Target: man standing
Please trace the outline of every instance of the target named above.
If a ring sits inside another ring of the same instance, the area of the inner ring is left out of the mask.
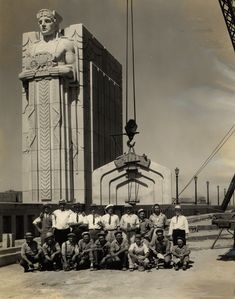
[[[29,272],[30,270],[32,271],[34,270],[34,266],[37,262],[39,264],[39,268],[40,270],[43,260],[42,253],[42,249],[40,245],[34,240],[34,237],[32,233],[31,232],[27,232],[25,235],[25,243],[23,243],[21,250],[21,254],[20,265],[24,268],[24,272]]]
[[[170,251],[171,247],[171,243],[164,235],[164,231],[161,229],[157,229],[156,232],[155,231],[157,237],[152,239],[151,243],[149,245],[150,251],[151,249],[151,257],[153,258],[156,269],[159,269],[159,265],[161,265],[163,264],[165,268],[169,268],[170,267],[171,259],[171,253]]]
[[[94,204],[93,203],[90,207],[90,214],[86,217],[87,219],[88,227],[90,235],[90,236],[94,243],[98,238],[98,234],[101,232],[102,226],[102,219],[98,212],[98,209],[96,205]]]
[[[150,215],[149,219],[152,223],[155,230],[160,228],[164,230],[166,227],[167,223],[167,219],[166,215],[161,212],[161,209],[159,204],[154,204],[152,208],[153,213]]]
[[[68,240],[63,243],[62,246],[61,250],[63,263],[63,268],[65,271],[69,271],[75,269],[77,269],[78,265],[78,260],[79,248],[76,241],[76,235],[73,233],[69,233],[67,237],[68,237]]]
[[[33,224],[39,232],[40,233],[41,241],[41,245],[43,245],[45,241],[45,237],[47,233],[48,232],[52,231],[52,220],[53,216],[51,212],[51,207],[49,204],[45,204],[42,208],[42,211],[39,216],[33,222]]]
[[[77,203],[73,205],[74,210],[70,215],[68,221],[69,226],[72,228],[72,232],[75,233],[78,242],[81,238],[82,232],[83,232],[88,229],[87,228],[88,225],[87,218],[82,212],[82,208],[80,203]]]
[[[120,228],[125,234],[127,238],[129,244],[134,243],[136,231],[139,227],[139,219],[137,215],[135,214],[134,213],[133,208],[131,205],[127,204],[123,207],[125,207],[125,212],[127,212],[123,215],[122,216],[120,222]]]
[[[182,269],[185,270],[188,268],[189,258],[190,250],[187,245],[184,245],[184,240],[181,236],[177,237],[177,245],[173,246],[172,251],[173,258],[175,270],[177,271],[182,265]]]
[[[122,231],[117,231],[113,234],[115,235],[115,240],[113,240],[111,244],[110,253],[111,257],[108,259],[108,263],[110,268],[119,269],[123,269],[121,270],[126,271],[127,269],[128,249],[129,246],[128,243],[127,239],[124,239],[122,233]]]
[[[177,238],[180,237],[184,240],[184,244],[186,244],[186,239],[188,235],[189,231],[189,228],[187,219],[184,215],[183,217],[181,207],[180,205],[176,205],[175,208],[175,212],[176,216],[172,217],[171,222],[170,220],[169,235],[173,240],[173,245],[177,245]]]
[[[96,240],[94,249],[95,261],[96,266],[100,269],[105,268],[106,268],[108,264],[107,261],[109,257],[110,259],[110,248],[111,244],[105,239],[106,235],[103,231],[98,234],[98,240]]]
[[[90,267],[91,272],[92,271],[97,269],[94,266],[94,244],[90,237],[90,236],[89,232],[83,232],[82,234],[82,238],[78,243],[79,250],[78,263],[78,269],[86,269]]]
[[[55,242],[54,236],[52,232],[48,232],[45,237],[45,243],[43,244],[42,249],[44,256],[43,269],[46,270],[54,270],[61,269],[61,252],[59,244]]]
[[[119,227],[119,217],[115,214],[114,213],[113,208],[114,210],[114,206],[111,204],[110,204],[106,206],[105,209],[106,214],[102,216],[101,220],[103,227],[104,230],[107,234],[106,239],[111,243],[114,239],[115,241],[115,232]]]
[[[138,210],[139,224],[139,232],[141,236],[144,240],[145,243],[147,244],[151,241],[153,228],[153,224],[150,220],[146,218],[144,209],[140,209]]]
[[[68,211],[66,208],[66,201],[64,200],[60,200],[59,203],[59,209],[55,210],[53,213],[53,227],[54,229],[55,241],[59,243],[60,247],[67,239],[67,235],[70,233],[69,220],[70,216],[72,213],[73,212],[69,209]]]
[[[129,270],[132,271],[136,268],[138,268],[139,271],[144,271],[150,268],[150,265],[148,257],[149,257],[149,250],[148,248],[141,239],[141,235],[140,234],[136,234],[135,237],[135,242],[129,246],[129,256],[128,254],[129,261]]]

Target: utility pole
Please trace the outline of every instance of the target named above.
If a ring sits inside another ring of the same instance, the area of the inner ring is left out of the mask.
[[[209,196],[209,181],[206,182],[207,188],[207,205],[211,204],[210,203]]]
[[[198,177],[196,176],[194,177],[195,185],[195,205],[197,205],[197,181]]]
[[[220,193],[219,195],[220,189],[219,191],[220,188],[218,184],[217,186],[217,203],[219,207],[220,203]]]
[[[176,204],[179,204],[179,200],[178,187],[178,182],[179,172],[179,168],[176,167],[175,169],[176,183]]]

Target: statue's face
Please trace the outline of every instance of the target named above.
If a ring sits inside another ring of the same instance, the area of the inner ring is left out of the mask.
[[[56,22],[52,21],[54,20],[46,16],[42,16],[39,20],[38,22],[39,24],[40,30],[42,34],[42,35],[47,36],[53,35],[56,31]]]

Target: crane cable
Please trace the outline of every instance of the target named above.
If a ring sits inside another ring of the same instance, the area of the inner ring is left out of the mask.
[[[133,4],[133,0],[129,0],[127,0],[126,3],[126,124],[128,121],[129,111],[128,100],[129,102],[128,95],[128,88],[129,78],[128,74],[129,70],[129,6],[130,6],[130,10],[131,36],[131,47],[132,67],[132,82],[133,102],[133,109],[134,119],[136,122],[136,94],[135,73],[135,53],[134,32],[134,15]],[[129,2],[129,1],[130,1],[130,5]]]
[[[133,117],[136,123],[136,94],[135,73],[135,54],[134,33],[134,17],[133,4],[133,0],[126,0],[126,123],[128,122],[129,114],[128,90],[129,76],[129,24],[129,6],[130,8],[130,15],[131,33],[130,31],[131,37],[131,47],[132,67],[132,82],[133,102],[133,111],[134,117]],[[130,185],[128,182],[128,200],[132,199],[131,198],[131,194],[132,184]],[[135,181],[135,198],[138,193],[136,183]]]
[[[208,164],[217,153],[223,146],[233,134],[235,131],[235,124],[234,124],[225,135],[209,156],[203,163],[194,175],[189,181],[186,185],[181,191],[179,194],[179,197],[182,194],[191,183],[194,179],[194,177],[198,175]]]

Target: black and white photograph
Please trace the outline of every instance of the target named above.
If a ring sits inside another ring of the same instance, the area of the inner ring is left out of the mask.
[[[0,0],[0,299],[215,299],[235,299],[235,0]]]

